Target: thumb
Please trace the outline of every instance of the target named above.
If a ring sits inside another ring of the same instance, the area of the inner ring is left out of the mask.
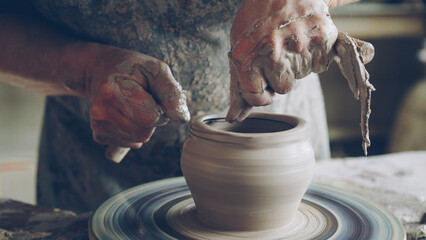
[[[147,78],[150,91],[155,100],[157,100],[164,109],[167,116],[174,122],[184,124],[190,120],[190,115],[189,110],[186,104],[186,97],[185,92],[182,88],[180,84],[175,80],[170,69],[166,63],[162,62],[153,62],[155,63],[148,64],[148,63],[144,66],[140,66],[139,69]],[[151,69],[157,69],[156,73]],[[154,67],[148,65],[155,65]]]

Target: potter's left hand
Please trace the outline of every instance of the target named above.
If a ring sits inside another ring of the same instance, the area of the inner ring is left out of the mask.
[[[231,31],[231,50],[229,54],[231,81],[231,103],[227,117],[227,121],[242,121],[249,113],[252,106],[262,106],[271,104],[274,93],[283,94],[287,93],[291,90],[296,79],[302,78],[313,72],[317,73],[325,71],[334,58],[333,45],[336,41],[338,32],[330,17],[328,8],[338,6],[355,0],[326,1],[316,0],[269,0],[265,1],[245,0],[242,4],[235,18]]]

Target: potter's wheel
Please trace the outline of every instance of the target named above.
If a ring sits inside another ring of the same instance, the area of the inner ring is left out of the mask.
[[[217,240],[258,239],[266,240],[285,239],[375,239],[400,240],[405,239],[405,232],[401,223],[389,212],[377,204],[350,194],[318,184],[312,184],[305,195],[294,220],[286,226],[273,230],[250,232],[228,232],[212,229],[203,225],[197,221],[196,216],[195,206],[183,177],[178,177],[149,183],[132,188],[110,198],[96,210],[90,221],[89,230],[91,239],[150,239],[155,240],[178,239],[213,239]]]

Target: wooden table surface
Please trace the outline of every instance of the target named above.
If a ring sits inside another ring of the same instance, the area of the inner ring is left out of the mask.
[[[42,239],[69,240],[67,239],[88,240],[88,223],[91,213],[77,214],[73,212],[50,208],[41,207],[23,203],[7,199],[0,199],[0,239],[3,240],[14,239],[12,240]]]
[[[348,192],[352,192],[381,204],[398,217],[404,225],[407,231],[407,239],[426,239],[426,151],[408,152],[378,156],[335,159],[327,161],[318,162],[314,181],[343,189]],[[91,213],[78,214],[68,211],[31,205],[7,199],[0,199],[0,239],[87,239],[88,221]]]
[[[426,151],[418,151],[414,152],[406,152],[375,156],[350,158],[335,159],[328,161],[318,162],[314,181],[322,183],[351,192],[380,204],[386,208],[396,216],[403,224],[407,232],[407,239],[426,239]]]

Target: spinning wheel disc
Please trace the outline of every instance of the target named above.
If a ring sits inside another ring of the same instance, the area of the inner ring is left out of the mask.
[[[154,182],[134,187],[112,197],[100,206],[93,215],[89,224],[89,235],[92,240],[103,239],[150,239],[154,240],[187,239],[223,240],[254,239],[270,240],[287,239],[379,239],[400,240],[405,239],[405,231],[401,223],[389,212],[379,205],[362,198],[318,184],[311,184],[301,203],[296,216],[291,223],[280,228],[262,231],[222,231],[210,228],[197,221],[195,206],[183,176]]]

